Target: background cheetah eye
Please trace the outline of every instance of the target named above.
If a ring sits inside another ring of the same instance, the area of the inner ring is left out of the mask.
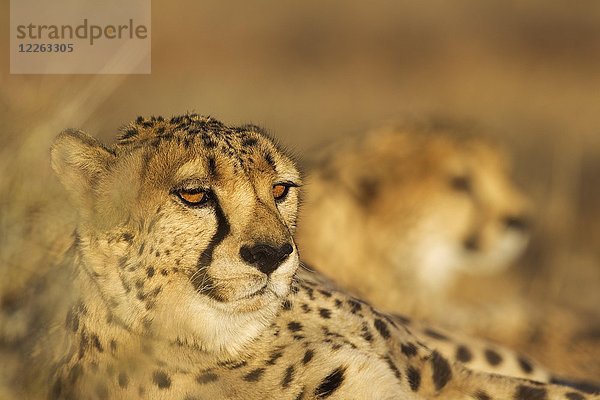
[[[291,185],[282,183],[278,183],[278,184],[273,185],[272,190],[273,196],[276,201],[280,201],[284,200],[287,196],[289,189]]]
[[[194,206],[198,206],[206,203],[209,199],[209,194],[207,191],[200,189],[194,189],[186,190],[188,189],[183,189],[176,192],[179,198],[187,205]]]
[[[470,177],[466,176],[456,176],[451,178],[450,183],[451,187],[455,190],[465,192],[471,192],[472,188],[472,183]]]

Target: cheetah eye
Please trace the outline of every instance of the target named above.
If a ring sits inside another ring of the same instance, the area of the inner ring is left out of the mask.
[[[299,186],[295,184],[290,182],[284,182],[282,183],[278,183],[274,184],[272,188],[272,192],[274,199],[278,202],[284,201],[289,192],[290,187],[294,187]]]
[[[276,201],[280,201],[284,200],[287,195],[289,191],[290,186],[283,184],[277,184],[273,185],[272,190],[273,196]]]
[[[456,176],[451,178],[450,183],[451,186],[454,190],[468,193],[471,192],[472,188],[472,183],[470,177],[466,176]]]
[[[181,189],[176,192],[177,196],[183,201],[183,203],[189,206],[199,206],[205,204],[210,199],[210,195],[206,190],[200,189]]]

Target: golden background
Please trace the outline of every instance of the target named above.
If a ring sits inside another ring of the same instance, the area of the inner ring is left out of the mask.
[[[32,211],[18,208],[32,199],[56,196],[47,153],[53,137],[65,127],[76,127],[109,141],[121,125],[139,115],[168,115],[191,111],[212,115],[229,124],[250,122],[263,125],[301,156],[325,141],[364,131],[387,121],[430,116],[475,121],[483,133],[501,141],[514,157],[516,179],[532,198],[538,211],[533,243],[520,266],[510,272],[525,277],[523,291],[600,312],[600,118],[600,1],[522,1],[478,0],[438,1],[324,1],[283,2],[269,1],[239,2],[177,0],[152,3],[152,75],[12,75],[8,74],[9,4],[2,1],[3,33],[1,40],[0,111],[1,236],[5,239],[24,235],[21,220]],[[4,262],[11,256],[5,244],[1,258]]]

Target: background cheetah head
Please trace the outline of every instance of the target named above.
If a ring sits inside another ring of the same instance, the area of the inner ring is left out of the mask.
[[[292,237],[297,213],[299,174],[292,161],[255,126],[228,127],[213,119],[192,114],[166,120],[161,117],[148,119],[140,118],[123,129],[116,145],[107,148],[80,131],[65,131],[58,137],[52,151],[53,167],[72,198],[80,214],[78,233],[82,269],[97,282],[101,296],[114,311],[116,316],[131,329],[155,335],[173,341],[207,347],[233,347],[227,341],[228,336],[254,335],[263,327],[255,321],[268,321],[287,294],[298,263],[297,251]]]
[[[320,254],[336,259],[338,264],[353,264],[346,257],[357,259],[362,256],[360,265],[377,266],[409,272],[427,285],[440,288],[447,284],[458,270],[470,273],[495,273],[507,267],[524,249],[529,237],[529,203],[510,178],[509,162],[498,148],[484,139],[451,131],[384,128],[332,149],[323,156],[324,160],[309,173],[306,182],[307,189],[306,204],[301,215],[298,239],[307,261],[326,266],[335,262],[319,262]],[[348,232],[346,254],[332,254],[331,238],[335,238],[338,231]],[[351,230],[358,220],[361,230]],[[324,226],[321,230],[310,229],[314,225]]]

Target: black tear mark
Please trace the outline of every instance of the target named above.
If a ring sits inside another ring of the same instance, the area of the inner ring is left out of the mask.
[[[436,351],[433,351],[431,359],[431,362],[433,370],[433,380],[437,391],[441,390],[449,382],[452,377],[452,371],[450,365],[447,360]]]
[[[204,281],[209,287],[213,287],[207,274],[206,269],[211,263],[213,259],[213,254],[215,249],[226,237],[230,232],[231,228],[229,223],[223,212],[217,199],[215,198],[214,203],[214,207],[217,223],[217,229],[206,248],[201,255],[197,267],[202,273],[195,274],[192,282],[196,290],[200,290]],[[217,300],[221,298],[214,293],[209,289],[206,293]]]
[[[335,370],[323,379],[319,385],[315,390],[315,396],[322,399],[326,398],[332,395],[344,382],[344,378],[345,368],[340,367]]]

